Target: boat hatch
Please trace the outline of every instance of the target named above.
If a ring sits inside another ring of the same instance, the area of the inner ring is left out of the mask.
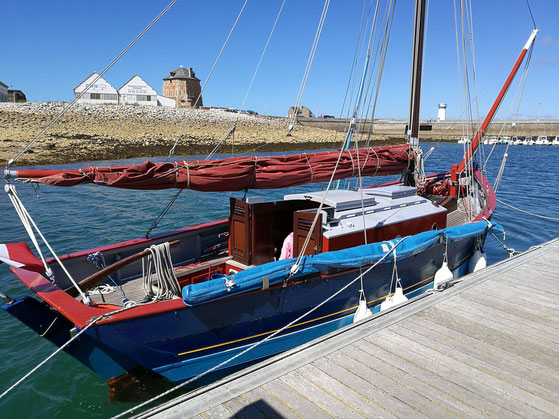
[[[325,205],[334,208],[337,212],[360,208],[363,206],[368,207],[374,206],[378,203],[375,198],[366,194],[361,195],[361,193],[357,191],[339,190],[333,190],[328,192],[328,194],[324,202]],[[317,192],[285,195],[283,200],[288,201],[306,200],[320,203],[324,196],[324,191],[319,191]]]
[[[378,187],[376,188],[364,189],[364,192],[368,195],[378,196],[385,197],[393,199],[397,199],[416,195],[417,189],[416,187],[407,186],[399,185],[388,185],[390,186]]]

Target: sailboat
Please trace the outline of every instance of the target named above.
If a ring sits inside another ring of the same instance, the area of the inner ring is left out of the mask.
[[[152,163],[114,167],[90,167],[77,170],[5,169],[6,190],[40,257],[35,256],[27,243],[1,245],[0,259],[11,265],[11,272],[36,295],[14,299],[1,294],[6,303],[2,308],[102,377],[115,389],[146,372],[180,383],[211,370],[224,372],[276,354],[352,323],[359,308],[376,312],[434,287],[434,276],[443,269],[448,274],[438,287],[468,273],[481,257],[486,234],[501,227],[489,222],[497,204],[493,189],[477,165],[474,155],[538,30],[533,31],[491,109],[460,162],[444,173],[421,176],[422,155],[419,143],[419,111],[425,1],[416,1],[408,143],[404,145],[267,157],[244,157],[188,162]],[[229,218],[106,246],[45,258],[36,242],[43,236],[18,197],[13,180],[67,187],[88,184],[110,187],[149,190],[173,188],[219,192],[283,188],[310,183],[328,182],[326,190],[285,195],[282,200],[271,201],[257,197],[242,199],[231,198]],[[329,189],[335,180],[354,177],[401,174],[401,180],[355,190]],[[112,283],[120,292],[104,294],[99,285]]]

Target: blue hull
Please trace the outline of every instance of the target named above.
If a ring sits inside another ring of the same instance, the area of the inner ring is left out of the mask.
[[[258,361],[288,350],[337,330],[352,323],[354,314],[353,313],[340,318],[271,339],[259,345],[225,365],[224,368],[239,366]],[[156,368],[153,370],[175,383],[198,375],[230,359],[250,347],[252,345],[244,345],[236,348],[186,360],[178,363]],[[413,298],[432,288],[432,282],[405,295],[409,298]],[[380,312],[380,303],[370,307],[373,313]]]
[[[197,375],[228,359],[304,314],[356,278],[360,270],[353,270],[324,277],[311,277],[292,285],[232,296],[194,306],[148,316],[97,325],[89,329],[64,350],[106,380],[112,380],[138,367],[154,371],[172,381],[181,382]],[[358,280],[344,291],[297,324],[224,366],[225,369],[257,361],[292,348],[350,324],[359,301],[360,284]],[[44,304],[30,298],[25,298],[3,308],[34,330],[59,346],[68,340],[73,324],[59,315],[59,319],[52,324],[57,314]],[[442,263],[445,246],[441,243],[422,252],[398,261],[398,270],[406,295],[413,296],[431,288],[433,276]],[[378,311],[380,304],[390,292],[393,263],[381,263],[364,277],[364,288],[369,307]],[[484,240],[484,235],[464,238],[448,244],[449,264],[457,277],[467,273],[468,263],[478,240]]]

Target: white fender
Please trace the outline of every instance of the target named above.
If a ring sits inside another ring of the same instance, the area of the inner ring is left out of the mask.
[[[387,297],[381,304],[380,311],[386,310],[395,306],[408,300],[408,298],[404,295],[402,287],[398,286],[395,291],[396,292],[392,295]]]
[[[355,323],[361,320],[369,317],[373,315],[371,310],[367,307],[367,303],[365,299],[361,300],[360,299],[359,305],[355,313],[354,314],[353,323]]]
[[[487,258],[486,254],[478,249],[474,253],[470,259],[469,264],[469,272],[476,272],[480,270],[485,268],[487,265]]]
[[[443,261],[441,268],[435,273],[434,280],[434,289],[438,289],[442,283],[449,281],[453,279],[453,275],[451,271],[448,266],[447,262]]]

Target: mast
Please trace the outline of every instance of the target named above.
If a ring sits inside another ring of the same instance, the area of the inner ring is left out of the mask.
[[[465,168],[471,160],[478,147],[480,142],[492,120],[511,84],[523,60],[534,40],[539,30],[535,28],[532,31],[529,38],[514,65],[513,68],[493,105],[475,136],[469,148],[460,164],[457,166],[453,166],[452,170],[454,177],[464,171]]]
[[[420,121],[419,122],[420,101],[422,70],[423,48],[425,13],[425,0],[416,0],[415,8],[414,33],[412,55],[412,67],[410,89],[410,105],[408,129],[408,143],[413,150],[420,146],[418,136]]]

